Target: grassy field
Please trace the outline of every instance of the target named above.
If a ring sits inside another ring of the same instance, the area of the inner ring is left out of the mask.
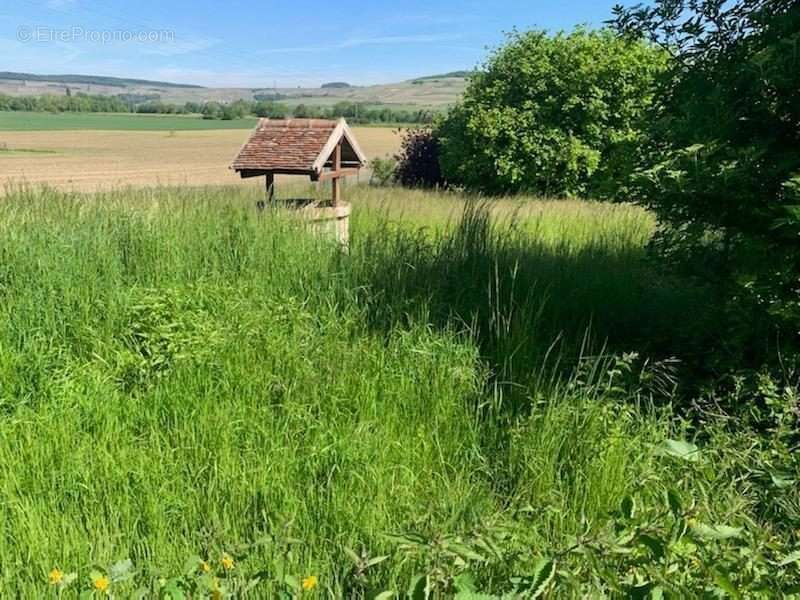
[[[196,131],[238,129],[252,129],[257,122],[257,118],[249,118],[229,120],[205,120],[195,115],[152,115],[130,114],[80,113],[54,113],[9,111],[0,111],[0,131],[63,131],[86,130],[139,131]]]
[[[126,186],[189,185],[240,185],[255,189],[263,186],[263,180],[240,180],[228,167],[249,135],[247,129],[199,131],[176,130],[165,131],[0,131],[0,195],[4,186],[13,183],[47,184],[65,190],[94,191]],[[396,153],[400,144],[400,137],[393,128],[355,127],[355,132],[364,151],[370,157]],[[152,117],[156,121],[169,122],[173,120],[207,123],[199,119]],[[115,116],[103,116],[96,119],[116,120]],[[149,117],[128,117],[148,121]],[[281,182],[293,180],[282,177]],[[370,176],[365,172],[362,179]]]
[[[747,484],[731,485],[734,455],[751,460],[741,443],[707,434],[704,451],[684,461],[659,451],[667,439],[686,435],[686,424],[672,417],[670,363],[653,354],[642,361],[622,353],[659,344],[665,352],[706,313],[702,291],[657,276],[642,258],[654,221],[640,209],[621,205],[512,198],[486,207],[457,195],[351,188],[355,210],[349,255],[316,238],[281,212],[256,213],[257,189],[241,188],[166,188],[82,196],[19,188],[0,202],[0,454],[5,474],[0,480],[0,590],[8,597],[44,598],[51,568],[79,575],[72,589],[85,589],[107,572],[116,598],[169,586],[216,586],[249,597],[299,596],[302,579],[322,597],[373,597],[382,590],[406,590],[417,572],[439,597],[448,597],[465,572],[483,589],[508,590],[513,575],[536,573],[537,557],[559,556],[559,574],[573,568],[578,584],[552,597],[580,597],[584,553],[569,563],[575,540],[601,534],[626,499],[641,493],[637,512],[669,493],[691,503],[692,519],[748,527],[767,539],[776,534]],[[627,560],[627,554],[602,553],[602,560]],[[108,566],[129,557],[133,566]]]

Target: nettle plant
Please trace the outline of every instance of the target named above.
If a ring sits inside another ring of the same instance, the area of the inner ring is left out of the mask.
[[[800,463],[797,456],[796,397],[793,389],[778,390],[770,378],[761,377],[758,392],[765,406],[781,408],[756,419],[757,424],[771,422],[769,442],[754,438],[753,425],[728,427],[718,399],[714,415],[699,404],[695,422],[704,422],[703,437],[711,439],[708,450],[683,439],[663,439],[652,449],[659,468],[636,482],[614,511],[593,523],[584,517],[579,534],[546,543],[535,536],[538,512],[529,507],[468,536],[424,536],[414,532],[392,537],[404,562],[425,567],[410,582],[407,590],[386,593],[386,597],[419,599],[454,596],[461,599],[594,597],[629,598],[800,598],[800,505],[796,493]],[[626,410],[624,399],[635,392],[671,384],[663,365],[641,365],[637,354],[619,356],[604,371],[602,388],[616,401],[618,415]],[[736,481],[743,495],[720,516],[719,482]],[[592,376],[578,372],[574,384],[585,387]],[[689,431],[692,424],[678,422],[675,429]]]
[[[656,492],[657,482],[645,482],[638,493],[625,498],[606,526],[596,530],[586,523],[586,531],[576,536],[564,548],[545,555],[536,556],[523,533],[513,533],[505,528],[493,528],[471,537],[428,539],[412,534],[395,537],[401,554],[428,564],[428,573],[414,577],[405,592],[384,592],[383,598],[407,597],[413,600],[454,596],[462,600],[473,599],[563,597],[678,598],[711,597],[749,598],[800,597],[800,550],[790,551],[784,541],[768,535],[752,522],[736,526],[702,521],[697,503],[675,488]],[[661,446],[662,453],[680,461],[693,461],[699,450],[692,444],[671,439]],[[519,573],[502,578],[495,573],[506,565],[520,565]]]

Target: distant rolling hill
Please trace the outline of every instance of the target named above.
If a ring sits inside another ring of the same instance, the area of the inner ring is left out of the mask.
[[[74,85],[89,85],[119,87],[126,87],[139,86],[202,89],[202,86],[136,79],[120,78],[114,77],[70,74],[60,75],[39,75],[27,73],[9,72],[0,72],[0,80],[15,81],[20,81]]]
[[[456,78],[465,79],[470,77],[473,73],[473,71],[456,71],[444,74],[426,76],[413,79],[412,82],[418,82],[434,80]]]
[[[0,72],[0,94],[17,95],[62,95],[69,92],[108,95],[139,95],[172,103],[217,101],[222,102],[232,102],[240,99],[251,100],[262,98],[274,98],[285,104],[331,105],[344,100],[396,107],[441,109],[455,103],[463,94],[470,72],[459,71],[451,73],[418,78],[398,83],[366,86],[329,85],[317,88],[218,88],[136,79],[88,75],[43,75],[9,72]]]

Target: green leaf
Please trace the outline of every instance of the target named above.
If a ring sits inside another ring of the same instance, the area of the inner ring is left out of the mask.
[[[720,589],[736,600],[740,600],[741,595],[726,574],[716,569],[713,572],[713,577],[716,584]]]
[[[800,563],[800,549],[791,553],[785,557],[779,562],[779,566],[784,567],[794,563]]]
[[[200,575],[195,581],[198,586],[210,592],[215,589],[218,585],[217,578],[210,573]],[[175,581],[180,585],[180,581],[176,579]]]
[[[302,588],[300,581],[295,577],[291,575],[286,575],[284,578],[284,583],[290,588],[296,591],[300,591]]]
[[[467,571],[454,578],[454,587],[458,593],[467,592],[473,593],[477,592],[477,587],[472,572]]]
[[[660,586],[655,586],[650,592],[650,596],[651,600],[663,600],[664,596],[664,589]]]
[[[683,510],[683,505],[681,497],[679,492],[673,488],[670,488],[667,492],[667,501],[673,516],[678,517],[682,514]]]
[[[666,440],[658,446],[658,453],[662,455],[670,456],[688,461],[695,462],[700,459],[700,449],[695,445],[686,441],[674,440]]]
[[[133,577],[133,563],[131,559],[126,559],[111,566],[109,570],[109,575],[112,582],[119,582],[127,580]]]
[[[427,595],[426,589],[427,585],[427,577],[424,575],[416,575],[412,580],[407,593],[408,600],[427,600]]]
[[[451,542],[446,544],[446,548],[451,552],[466,560],[470,560],[480,562],[484,562],[485,558],[465,545],[457,542]]]
[[[642,534],[638,536],[638,542],[648,548],[655,559],[659,559],[663,557],[665,553],[665,544],[662,540],[647,534]]]
[[[626,590],[626,594],[625,597],[631,600],[644,600],[652,597],[655,585],[651,582],[645,582],[636,585]]]
[[[195,555],[189,557],[185,562],[182,569],[182,573],[187,576],[195,574],[204,560],[199,556]]]
[[[397,593],[394,591],[385,591],[375,596],[373,600],[393,600],[397,597]]]
[[[421,536],[416,534],[409,533],[405,534],[386,534],[385,537],[389,540],[397,544],[415,546],[426,545],[426,540]]]
[[[389,559],[389,555],[384,555],[386,556],[381,556],[373,558],[368,560],[366,564],[367,567],[372,567],[377,565]]]
[[[162,595],[172,600],[185,600],[186,596],[183,590],[179,586],[178,582],[173,579],[168,582],[162,589]]]
[[[550,582],[554,579],[556,571],[556,564],[554,560],[546,558],[541,558],[536,564],[534,571],[530,588],[531,598],[539,598],[545,591]]]
[[[725,540],[739,537],[742,533],[744,529],[722,525],[709,525],[701,523],[693,523],[691,526],[692,533],[701,538],[717,540]]]
[[[344,551],[347,555],[355,564],[359,564],[361,561],[361,559],[356,552],[351,549],[347,547],[343,547]]]
[[[622,500],[620,510],[623,517],[629,520],[633,518],[635,514],[636,507],[634,498],[630,496],[627,496]]]
[[[268,546],[273,544],[274,540],[272,536],[265,534],[256,539],[252,544],[253,547],[262,546]]]
[[[786,473],[782,472],[771,472],[770,475],[773,485],[779,489],[784,489],[789,488],[795,485],[796,480]]]

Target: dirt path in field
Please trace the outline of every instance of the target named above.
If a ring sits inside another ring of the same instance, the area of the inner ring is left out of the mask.
[[[15,183],[46,184],[66,190],[93,191],[129,186],[180,185],[261,185],[260,180],[242,180],[227,168],[251,132],[244,130],[216,130],[212,131],[70,131],[48,132],[0,132],[0,194],[6,185]],[[359,141],[369,158],[393,154],[398,150],[400,141],[394,130],[383,128],[354,128]]]

